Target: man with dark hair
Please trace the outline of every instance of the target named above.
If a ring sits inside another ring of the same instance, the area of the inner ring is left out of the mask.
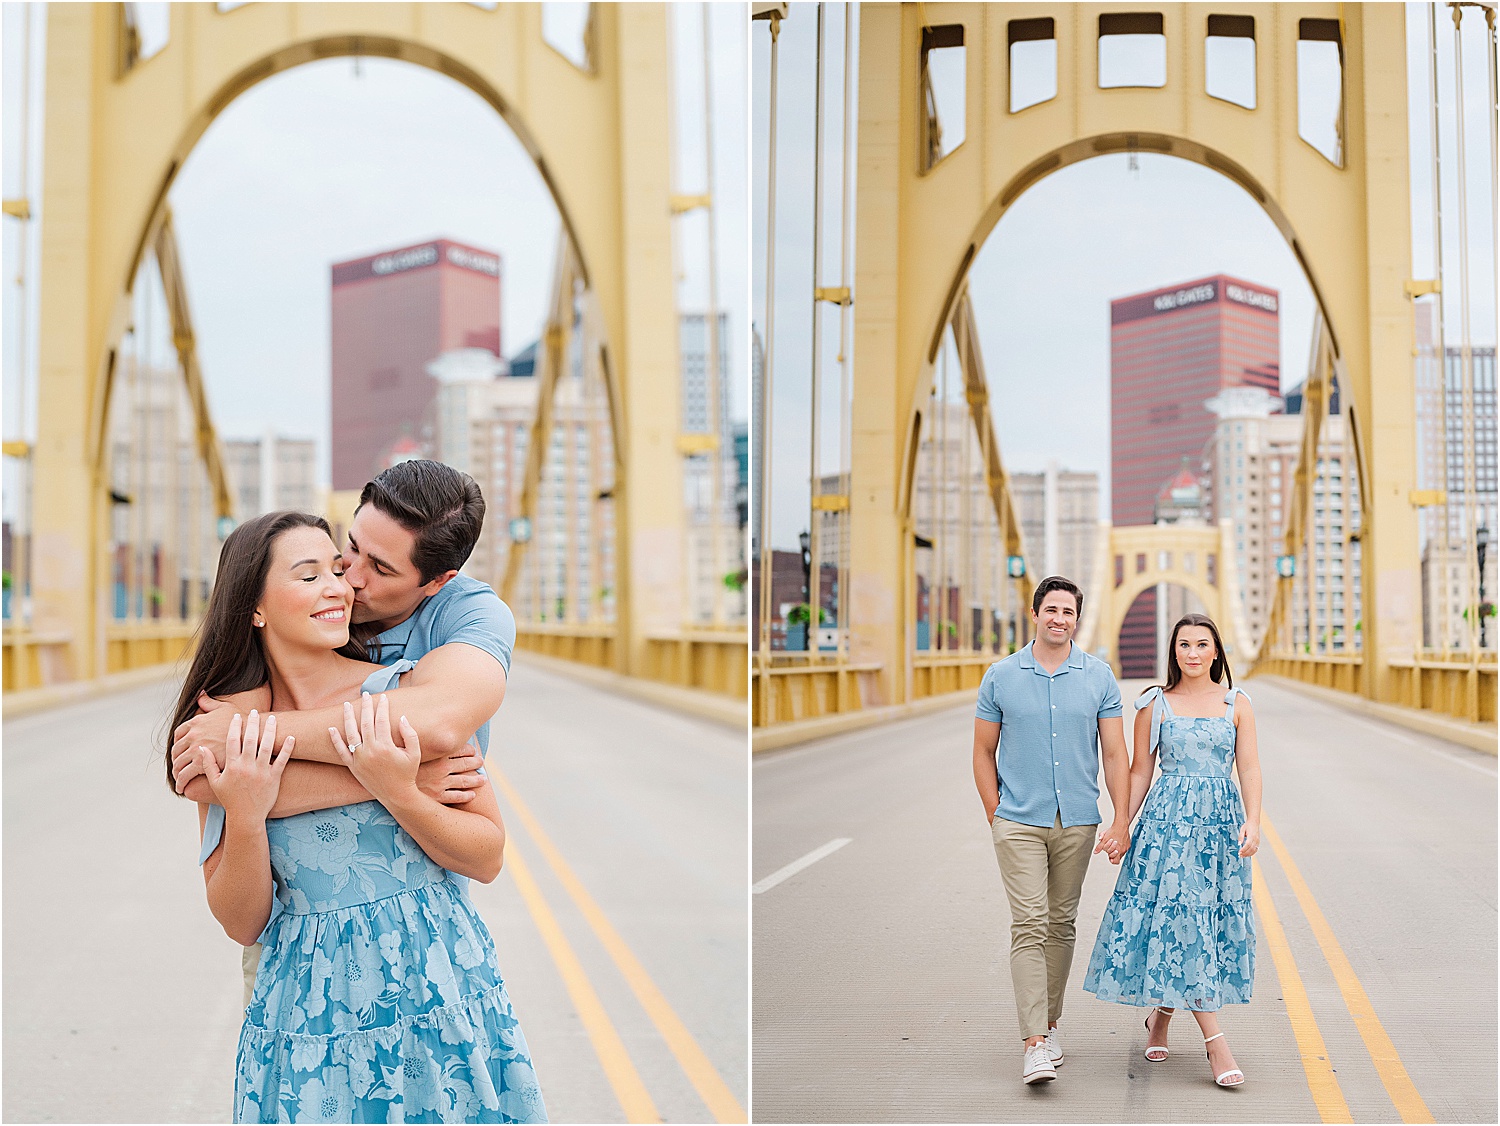
[[[988,668],[979,690],[973,741],[973,767],[1012,913],[1011,969],[1024,1051],[1022,1077],[1027,1084],[1055,1079],[1063,1054],[1057,1029],[1073,955],[1078,903],[1091,854],[1106,851],[1111,863],[1118,863],[1128,845],[1129,761],[1124,739],[1121,696],[1110,667],[1072,643],[1083,606],[1083,592],[1069,579],[1052,575],[1036,586],[1031,609],[1035,640]],[[1101,748],[1106,782],[1115,811],[1113,825],[1093,836],[1099,822],[1097,781]]]
[[[404,714],[420,734],[423,760],[418,785],[446,804],[463,804],[481,781],[477,772],[488,749],[489,721],[504,698],[516,630],[512,613],[487,584],[459,574],[482,531],[485,504],[477,484],[467,475],[435,460],[399,462],[365,485],[351,525],[343,558],[344,574],[355,593],[350,632],[369,647],[370,659],[386,666],[403,659],[417,662],[400,686],[390,691],[392,714]],[[341,706],[276,713],[279,736],[294,735],[294,761],[286,767],[273,813],[279,817],[368,800],[368,795],[342,763],[327,732],[343,725]],[[269,689],[262,688],[222,700],[201,698],[199,715],[175,730],[173,751],[177,790],[198,801],[212,803],[213,797],[193,760],[195,747],[208,747],[223,768],[229,721],[236,712],[269,711]],[[259,946],[245,950],[247,999],[259,957]]]

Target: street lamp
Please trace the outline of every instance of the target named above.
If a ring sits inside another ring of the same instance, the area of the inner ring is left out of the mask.
[[[1481,524],[1476,530],[1475,537],[1478,566],[1478,604],[1479,624],[1479,643],[1482,650],[1486,645],[1486,623],[1485,576],[1484,572],[1487,549],[1489,541],[1489,530],[1486,524]]]
[[[806,530],[799,534],[799,541],[804,571],[804,582],[805,604],[807,611],[807,618],[804,637],[804,650],[812,651],[811,638],[814,625],[813,597],[811,579],[811,566],[810,533]]]

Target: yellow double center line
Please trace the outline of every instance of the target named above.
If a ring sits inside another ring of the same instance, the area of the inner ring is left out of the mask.
[[[1273,850],[1322,951],[1379,1076],[1404,1123],[1431,1123],[1435,1120],[1414,1085],[1359,980],[1307,884],[1268,817],[1262,814],[1262,834]],[[1323,1122],[1353,1122],[1350,1110],[1340,1088],[1289,945],[1265,883],[1260,865],[1253,861],[1253,895],[1266,929],[1266,939],[1282,983],[1287,1009],[1315,1105]]]
[[[492,766],[486,766],[492,780],[518,814],[519,819],[635,995],[715,1120],[721,1123],[743,1123],[749,1120],[746,1112],[644,968],[571,869],[509,781]],[[508,844],[518,885],[556,962],[618,1098],[630,1122],[660,1121],[656,1109],[576,958],[526,868]]]
[[[1376,1015],[1370,1000],[1299,870],[1268,818],[1262,815],[1263,834],[1276,855],[1330,968],[1356,1026],[1362,1037],[1376,1070],[1404,1123],[1432,1123],[1435,1119],[1416,1089],[1389,1036]]]

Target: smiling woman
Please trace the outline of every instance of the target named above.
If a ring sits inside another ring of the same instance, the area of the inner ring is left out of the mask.
[[[515,1020],[485,924],[465,893],[467,876],[492,881],[499,871],[506,833],[487,780],[463,809],[452,808],[418,788],[423,748],[405,714],[393,725],[387,696],[363,695],[359,720],[346,702],[345,733],[331,732],[336,749],[367,800],[274,818],[295,741],[289,735],[277,750],[277,708],[304,710],[393,686],[413,662],[373,665],[348,633],[353,598],[325,520],[283,511],[250,520],[226,538],[198,649],[177,701],[174,727],[192,717],[202,693],[220,697],[264,689],[267,715],[254,708],[230,720],[222,767],[205,747],[194,752],[213,801],[200,804],[203,870],[210,908],[231,938],[250,947],[260,938],[258,966],[239,1041],[234,1104],[235,1121],[274,1121],[292,1116],[354,1121],[382,1121],[434,1112],[447,1121],[543,1121],[546,1115],[525,1040]]]

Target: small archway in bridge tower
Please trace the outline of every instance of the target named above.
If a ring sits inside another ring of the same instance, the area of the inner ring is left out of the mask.
[[[1403,645],[1412,622],[1398,610],[1415,590],[1409,505],[1399,501],[1411,484],[1411,315],[1403,287],[1409,264],[1404,83],[1404,35],[1399,12],[1319,5],[1231,19],[1173,5],[1136,28],[1093,6],[942,4],[866,11],[861,36],[862,153],[859,184],[861,221],[873,211],[884,229],[862,233],[855,290],[882,299],[863,321],[856,297],[856,349],[863,379],[855,394],[855,428],[885,434],[899,467],[911,466],[945,333],[961,301],[972,298],[975,257],[1000,220],[1026,191],[1066,167],[1110,153],[1174,155],[1221,173],[1248,192],[1285,239],[1314,296],[1336,375],[1348,402],[1350,439],[1365,495],[1376,499],[1364,530],[1365,592],[1369,598],[1378,572],[1394,611],[1385,625],[1391,647]],[[955,147],[925,145],[921,138],[947,134],[933,112],[942,105],[926,56],[958,46],[965,52],[960,102],[968,136]],[[1245,39],[1253,32],[1249,99],[1210,86],[1219,39]],[[1052,48],[1050,87],[1039,99],[1012,101],[1015,64],[1038,45]],[[1107,59],[1119,63],[1115,39],[1146,39],[1160,48],[1147,76],[1106,83]],[[1316,76],[1319,55],[1333,69],[1332,128],[1298,130],[1299,101],[1330,85]],[[858,558],[860,533],[888,537],[907,516],[898,476],[894,522],[875,511],[853,514]],[[874,76],[900,73],[902,80],[872,90]],[[890,648],[890,639],[869,635],[866,652]],[[1383,441],[1378,463],[1366,445],[1376,431]],[[1274,73],[1298,75],[1297,83],[1271,82]],[[896,136],[900,159],[886,157]]]
[[[1172,627],[1183,615],[1191,613],[1205,614],[1218,624],[1220,600],[1211,596],[1217,591],[1196,589],[1171,582],[1160,582],[1135,595],[1129,602],[1119,600],[1121,611],[1103,632],[1103,636],[1094,651],[1105,656],[1119,679],[1158,679],[1166,674],[1165,654]],[[1148,591],[1154,596],[1151,604],[1153,612],[1152,630],[1139,636],[1124,635],[1123,628],[1130,610]],[[1211,595],[1205,602],[1203,594]]]
[[[50,580],[38,573],[37,624],[68,636],[67,679],[105,671],[111,506],[108,448],[112,393],[134,317],[141,266],[162,279],[173,318],[173,342],[194,408],[196,454],[213,486],[215,515],[231,515],[222,455],[201,390],[184,293],[173,292],[174,257],[168,193],[206,129],[233,100],[268,77],[313,61],[344,56],[403,60],[453,78],[495,109],[530,156],[558,211],[560,233],[554,291],[537,369],[579,368],[608,432],[591,454],[609,463],[599,481],[589,480],[590,505],[610,510],[605,522],[618,537],[613,584],[593,583],[592,609],[616,621],[595,659],[629,671],[645,664],[646,631],[680,626],[679,499],[677,332],[670,263],[670,188],[668,76],[664,11],[658,6],[594,7],[573,56],[551,44],[540,6],[390,5],[174,6],[163,38],[149,51],[123,5],[98,5],[50,13],[44,255],[52,264],[42,286],[38,478],[60,497],[92,496],[92,505],[38,503],[38,537],[61,563]],[[524,463],[533,502],[545,491],[542,457]],[[547,410],[539,410],[528,432],[534,446],[553,441]],[[88,404],[85,440],[78,442],[78,404]],[[536,601],[557,610],[556,592],[541,590]],[[651,582],[636,584],[635,567],[647,566]],[[101,597],[77,598],[79,586],[92,587]],[[652,485],[631,491],[631,479]]]

